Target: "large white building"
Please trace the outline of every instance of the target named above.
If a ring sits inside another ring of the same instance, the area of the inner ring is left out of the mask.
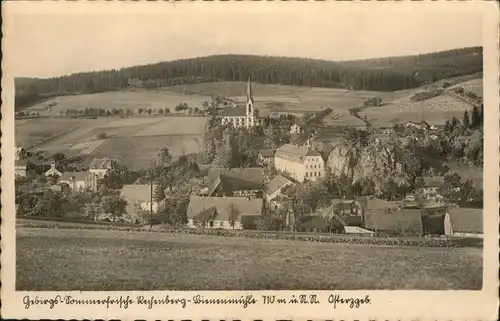
[[[94,158],[89,167],[89,174],[86,180],[86,187],[90,188],[93,192],[98,190],[99,181],[109,172],[116,169],[117,163],[116,159],[102,158]]]
[[[244,127],[248,128],[253,127],[259,124],[259,121],[256,116],[256,110],[254,104],[254,100],[252,92],[250,79],[249,78],[247,85],[246,103],[245,106],[240,106],[224,108],[221,117],[223,125],[231,124],[236,128],[240,127]]]
[[[294,179],[299,182],[304,182],[305,180],[309,180],[313,181],[317,180],[325,175],[325,164],[323,159],[319,153],[306,146],[300,146],[289,144],[285,144],[277,149],[275,154],[274,161],[275,168],[280,171],[287,173]]]

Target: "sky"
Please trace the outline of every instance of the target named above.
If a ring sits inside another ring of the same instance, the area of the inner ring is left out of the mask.
[[[327,6],[320,3],[276,5],[245,5],[239,2],[228,5],[182,5],[178,3],[161,7],[156,10],[151,7],[133,11],[122,7],[86,7],[66,6],[39,14],[34,10],[6,10],[7,20],[5,31],[7,42],[6,50],[11,71],[15,77],[53,77],[77,72],[110,69],[177,59],[229,53],[316,58],[336,61],[416,54],[465,47],[482,46],[482,32],[481,13],[473,10],[440,10],[422,6],[401,7],[391,6]]]

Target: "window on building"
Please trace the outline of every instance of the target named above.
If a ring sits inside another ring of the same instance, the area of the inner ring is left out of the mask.
[[[308,177],[308,172],[306,172],[305,175],[305,177]]]

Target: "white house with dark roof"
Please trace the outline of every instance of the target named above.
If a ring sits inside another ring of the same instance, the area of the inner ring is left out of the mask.
[[[64,172],[60,177],[59,179],[60,183],[64,184],[68,184],[69,187],[74,191],[83,191],[86,189],[87,185],[87,178],[90,174],[87,172]]]
[[[439,193],[440,187],[444,185],[444,176],[427,177],[421,177],[424,185],[416,189],[415,194],[420,195],[423,199],[432,200],[439,200],[443,198]]]
[[[277,149],[262,149],[259,151],[258,158],[258,163],[263,166],[266,165],[275,163],[274,162],[274,157],[276,150]]]
[[[91,163],[88,170],[89,174],[87,178],[87,186],[93,191],[97,191],[98,189],[99,182],[108,172],[113,170],[116,168],[117,162],[115,159],[105,158],[94,158]]]
[[[254,105],[254,99],[253,97],[250,79],[249,79],[247,84],[247,88],[246,101],[245,106],[240,106],[224,108],[221,115],[221,120],[223,125],[232,124],[234,128],[242,127],[249,128],[254,126],[259,125],[259,121],[256,115],[256,109]]]
[[[117,163],[115,159],[103,158],[94,158],[89,167],[89,172],[98,176],[103,177],[107,172],[112,170],[115,169]]]
[[[188,226],[192,228],[199,227],[209,228],[238,229],[243,229],[253,225],[256,219],[262,214],[263,204],[263,199],[255,198],[251,199],[244,197],[207,197],[191,195],[187,211]],[[230,224],[234,219],[234,227]]]
[[[22,159],[18,160],[16,158],[15,163],[15,176],[18,177],[26,177],[27,175],[27,167],[28,163],[26,159]]]
[[[319,153],[307,146],[301,146],[289,144],[285,144],[277,149],[274,158],[274,165],[277,170],[288,173],[292,178],[299,182],[303,182],[306,180],[316,181],[325,175],[325,162]]]

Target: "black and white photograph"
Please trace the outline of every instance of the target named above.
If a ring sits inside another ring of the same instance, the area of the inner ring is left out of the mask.
[[[227,6],[171,3],[158,10],[116,13],[109,7],[92,13],[91,5],[81,12],[66,3],[53,13],[6,11],[8,45],[5,59],[13,90],[9,106],[2,104],[3,122],[12,119],[11,148],[6,148],[2,134],[2,157],[11,159],[15,170],[10,183],[2,175],[2,184],[12,184],[11,211],[1,211],[13,221],[15,248],[14,291],[28,291],[34,297],[38,291],[240,291],[285,291],[464,290],[480,293],[488,281],[484,278],[487,221],[497,224],[498,198],[490,199],[490,211],[485,210],[486,195],[498,196],[497,181],[485,188],[487,179],[496,180],[497,168],[486,172],[486,136],[498,140],[498,127],[487,128],[488,119],[497,118],[498,105],[487,100],[484,10],[417,10],[418,4],[399,11],[394,5],[365,11],[342,6],[328,11],[319,4],[283,4],[281,8],[227,2]]]

